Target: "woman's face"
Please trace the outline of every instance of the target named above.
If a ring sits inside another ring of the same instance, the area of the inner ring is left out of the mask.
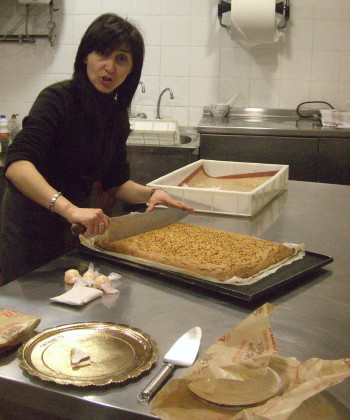
[[[87,75],[90,81],[97,90],[102,93],[111,93],[124,82],[129,73],[131,72],[133,63],[131,54],[128,48],[122,47],[109,54],[105,55],[95,52],[88,54],[84,61],[87,66]]]

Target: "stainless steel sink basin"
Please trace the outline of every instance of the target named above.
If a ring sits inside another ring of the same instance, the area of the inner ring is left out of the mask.
[[[189,136],[184,135],[180,135],[180,143],[183,144],[187,144],[191,142],[192,140],[193,139]]]

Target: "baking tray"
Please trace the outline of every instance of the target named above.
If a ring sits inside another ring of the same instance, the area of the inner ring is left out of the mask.
[[[142,270],[158,274],[165,278],[170,278],[178,284],[185,286],[189,284],[195,288],[214,293],[223,297],[237,299],[243,302],[250,302],[262,297],[283,287],[290,283],[308,275],[326,265],[334,261],[333,257],[328,256],[308,251],[306,251],[303,259],[294,262],[288,265],[283,266],[275,272],[253,284],[244,286],[238,286],[227,284],[216,283],[163,269],[156,267],[150,267],[145,265],[107,254],[90,249],[82,245],[78,245],[80,251],[110,261],[115,262],[134,267],[141,268]]]

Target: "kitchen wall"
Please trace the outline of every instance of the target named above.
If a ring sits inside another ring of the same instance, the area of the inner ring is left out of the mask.
[[[54,0],[54,5],[59,9],[54,15],[57,36],[53,48],[46,39],[37,40],[35,44],[18,44],[0,43],[0,114],[19,113],[21,118],[25,116],[39,91],[48,84],[70,77],[77,47],[83,33],[94,18],[103,12],[115,12],[137,24],[143,33],[146,45],[146,55],[142,79],[146,88],[145,94],[138,89],[132,108],[133,113],[144,112],[151,118],[155,118],[158,95],[166,87],[172,88],[175,97],[172,101],[167,93],[163,96],[161,112],[163,118],[175,118],[183,125],[196,126],[201,116],[203,106],[213,102],[226,101],[236,93],[241,92],[234,106],[282,108],[295,108],[301,101],[324,100],[341,109],[350,108],[350,0],[291,0],[291,17],[285,32],[278,43],[249,48],[236,38],[232,39],[231,32],[220,26],[217,17],[217,0]],[[0,0],[0,34],[6,34],[25,13],[25,6],[19,5],[16,0]],[[31,13],[28,29],[32,33],[47,33],[46,25],[49,19],[48,7],[37,5]],[[14,33],[24,33],[25,29],[23,25]],[[223,23],[229,23],[226,16]]]

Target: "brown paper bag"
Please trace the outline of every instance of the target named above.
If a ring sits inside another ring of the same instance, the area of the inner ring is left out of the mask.
[[[23,342],[34,334],[34,330],[37,326],[40,323],[41,319],[33,315],[24,314],[16,311],[2,308],[0,308],[0,353],[7,351]]]

